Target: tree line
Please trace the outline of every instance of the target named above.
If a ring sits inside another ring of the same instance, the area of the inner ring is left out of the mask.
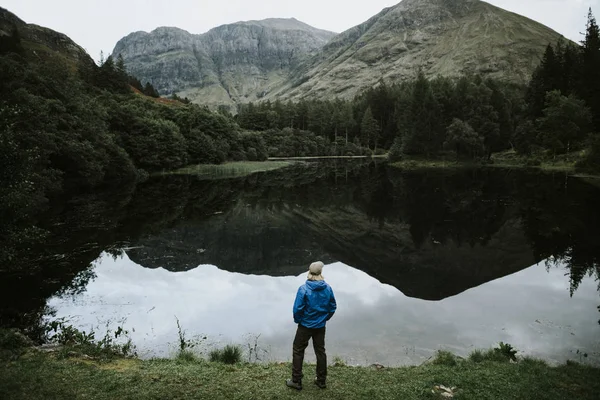
[[[298,102],[266,102],[239,106],[236,120],[243,129],[279,134],[283,130],[312,132],[316,137],[334,144],[343,154],[345,145],[354,144],[375,152],[390,151],[390,159],[396,160],[408,157],[437,157],[450,154],[460,159],[490,159],[493,153],[511,149],[524,156],[551,157],[588,148],[588,158],[581,163],[581,167],[600,169],[599,135],[600,129],[600,46],[600,36],[597,23],[590,9],[584,38],[580,47],[563,39],[554,45],[549,44],[540,65],[534,73],[528,85],[522,86],[476,76],[468,76],[457,79],[439,77],[428,80],[421,72],[413,82],[387,82],[380,80],[378,84],[349,101],[339,100],[302,100]]]

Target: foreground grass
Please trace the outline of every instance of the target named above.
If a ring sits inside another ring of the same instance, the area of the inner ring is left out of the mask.
[[[254,162],[250,161],[244,161],[240,162],[230,162],[218,165],[204,164],[190,166],[173,171],[162,173],[159,175],[192,175],[207,179],[227,179],[247,176],[256,173],[269,171],[290,166],[293,163],[284,161],[258,161]]]
[[[598,399],[600,392],[600,369],[576,364],[571,364],[553,368],[540,361],[525,360],[516,364],[489,361],[477,362],[460,360],[455,363],[432,363],[414,367],[380,369],[365,367],[334,366],[329,369],[328,388],[322,391],[312,384],[314,366],[305,366],[305,389],[300,392],[284,387],[284,380],[289,377],[291,368],[289,364],[244,364],[228,365],[200,360],[152,360],[120,359],[103,363],[79,359],[58,359],[51,355],[30,351],[15,361],[0,361],[0,399],[250,399],[310,399],[318,397],[333,399],[434,399],[443,397],[431,392],[436,384],[454,388],[454,399]]]

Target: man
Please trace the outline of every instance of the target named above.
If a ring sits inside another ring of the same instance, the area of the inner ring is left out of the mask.
[[[309,267],[307,282],[299,287],[293,309],[293,317],[298,326],[293,345],[292,379],[286,381],[287,386],[298,390],[302,390],[302,380],[303,376],[302,369],[305,350],[311,337],[317,361],[315,384],[320,388],[326,388],[327,362],[325,347],[325,324],[334,314],[337,307],[335,298],[332,289],[324,280],[322,274],[323,262],[313,262]]]

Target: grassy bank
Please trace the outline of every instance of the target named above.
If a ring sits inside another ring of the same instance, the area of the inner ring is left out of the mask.
[[[550,367],[541,361],[521,360],[517,363],[489,361],[457,360],[446,355],[433,362],[416,367],[390,368],[334,366],[329,368],[328,388],[322,391],[312,384],[314,366],[305,366],[304,389],[300,392],[284,387],[284,380],[289,377],[291,366],[287,363],[263,365],[257,364],[241,364],[229,365],[201,360],[159,360],[115,359],[106,363],[78,358],[59,359],[53,355],[30,350],[15,361],[0,361],[0,398],[5,399],[266,399],[296,399],[321,397],[331,399],[431,399],[442,398],[443,389],[435,386],[442,385],[450,389],[454,399],[597,399],[600,392],[600,369],[572,363],[557,367]]]
[[[305,160],[342,160],[365,159],[383,159],[387,158],[387,154],[374,154],[372,155],[350,156],[315,156],[293,157],[269,157],[268,161],[272,161],[291,160],[289,161],[298,160],[300,161]]]
[[[173,171],[165,172],[157,175],[191,175],[206,179],[227,179],[247,176],[256,173],[269,171],[289,166],[293,163],[285,161],[242,161],[240,162],[229,162],[217,165],[205,164],[190,166]]]
[[[570,175],[579,176],[594,180],[600,178],[600,174],[589,174],[581,175],[576,172],[576,164],[584,158],[586,153],[585,151],[571,153],[554,157],[548,157],[542,154],[529,157],[520,156],[513,151],[505,151],[507,152],[496,153],[492,155],[490,162],[466,161],[459,161],[451,157],[436,159],[430,159],[412,158],[392,163],[390,165],[401,169],[410,170],[430,169],[449,168],[447,169],[458,168],[490,167],[505,168],[529,168],[552,172],[564,172]]]
[[[472,161],[470,162],[441,159],[407,159],[400,161],[390,163],[391,166],[402,169],[407,170],[435,169],[444,168],[452,169],[455,168],[464,168],[481,167],[483,164]]]

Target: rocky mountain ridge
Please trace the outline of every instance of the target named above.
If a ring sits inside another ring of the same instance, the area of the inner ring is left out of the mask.
[[[231,106],[237,103],[258,100],[269,87],[280,84],[287,76],[290,70],[319,49],[332,37],[334,33],[316,29],[295,19],[268,19],[260,21],[248,21],[220,26],[198,36],[177,28],[161,27],[149,33],[135,32],[120,40],[113,51],[113,56],[122,56],[129,71],[143,82],[148,80],[164,95],[176,93],[193,101],[214,106],[222,105]]]
[[[121,40],[112,54],[122,53],[131,72],[142,80],[148,80],[164,94],[176,93],[193,101],[211,106],[236,104],[262,100],[314,98],[350,98],[383,79],[389,82],[414,79],[420,69],[428,76],[459,76],[467,74],[478,74],[516,83],[527,82],[549,43],[555,43],[562,35],[541,24],[479,0],[404,0],[395,6],[387,8],[363,23],[335,36],[329,32],[318,30],[296,20],[276,19],[244,22],[218,27],[202,35],[192,35],[174,28],[160,28],[149,34],[137,32]]]

